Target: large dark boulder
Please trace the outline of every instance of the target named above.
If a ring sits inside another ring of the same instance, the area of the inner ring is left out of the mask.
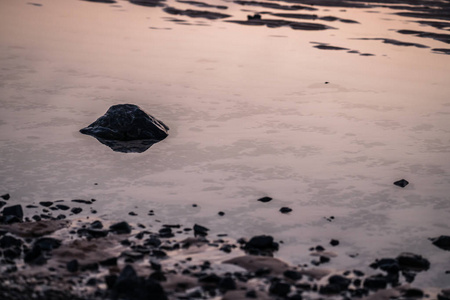
[[[93,136],[102,143],[110,147],[112,150],[120,152],[144,152],[152,145],[164,139],[168,136],[167,132],[169,129],[163,122],[146,113],[137,106],[132,104],[121,104],[110,107],[106,113],[88,126],[80,130],[81,133]]]

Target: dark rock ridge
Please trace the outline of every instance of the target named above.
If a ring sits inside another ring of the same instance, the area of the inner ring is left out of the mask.
[[[170,129],[162,122],[144,112],[137,105],[129,104],[119,104],[109,108],[107,112],[93,123],[86,127],[80,130],[81,133],[93,136],[98,139],[101,143],[105,144],[110,147],[115,151],[122,152],[142,152],[146,150],[152,145],[164,139],[168,136],[167,131]]]

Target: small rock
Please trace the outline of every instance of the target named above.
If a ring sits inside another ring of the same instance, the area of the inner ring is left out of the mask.
[[[284,272],[283,275],[288,278],[295,281],[302,279],[302,274],[299,272],[292,270],[288,270]]]
[[[103,227],[103,225],[101,221],[97,220],[95,221],[90,224],[90,228],[95,229],[102,229]]]
[[[404,188],[405,187],[410,183],[407,180],[403,179],[400,180],[395,182],[394,181],[394,185]]]
[[[53,205],[53,202],[49,201],[43,201],[38,203],[40,204],[40,205],[45,207],[49,207]]]
[[[290,284],[284,282],[276,281],[274,282],[273,282],[269,288],[269,292],[272,294],[283,297],[286,297],[289,292],[290,292],[291,288]]]
[[[406,290],[405,289],[402,293],[402,296],[406,298],[422,298],[424,296],[424,292],[422,290],[415,288],[410,288]]]
[[[386,278],[382,275],[372,275],[374,276],[367,277],[364,282],[364,287],[369,289],[372,290],[385,289],[386,287],[388,282]]]
[[[6,194],[4,194],[0,196],[1,198],[5,200],[9,200],[10,198],[10,194],[8,193]]]
[[[428,270],[430,266],[430,262],[426,259],[419,255],[411,253],[402,253],[396,258],[399,266],[401,270],[405,270],[422,271]]]
[[[195,235],[205,236],[209,233],[206,233],[210,230],[209,229],[203,226],[196,224],[193,226],[194,234]]]
[[[34,246],[34,247],[38,247],[42,250],[46,251],[50,251],[54,249],[59,248],[61,245],[61,241],[57,239],[53,238],[45,237],[43,238],[41,238],[35,241]]]
[[[70,200],[73,202],[85,204],[89,204],[88,205],[92,204],[92,202],[88,200],[76,199],[72,199],[74,200]]]
[[[0,208],[1,208],[7,204],[8,203],[4,201],[0,201]]]
[[[337,240],[333,239],[330,241],[330,245],[335,246],[339,245],[340,242]]]
[[[233,279],[233,278],[227,276],[223,278],[220,281],[218,286],[221,291],[235,290],[236,288],[236,283]]]
[[[73,273],[78,271],[79,267],[79,264],[77,259],[74,259],[70,261],[66,264],[66,267],[68,271]]]
[[[219,216],[223,216],[226,214],[222,211],[221,211],[219,212],[218,213]]]
[[[22,207],[21,205],[15,205],[11,206],[5,207],[4,208],[2,212],[4,216],[14,216],[21,220],[22,220],[23,216],[23,212]]]
[[[137,213],[133,212],[129,212],[129,215],[132,216],[137,216]]]
[[[340,290],[343,291],[347,289],[351,282],[351,280],[343,276],[339,275],[334,275],[328,278],[329,285],[330,284],[339,286]]]
[[[254,254],[251,252],[256,252],[256,254],[261,251],[268,251],[270,252],[277,251],[279,246],[278,243],[274,242],[274,240],[272,236],[262,235],[258,236],[253,237],[245,244],[244,249],[252,254]]]
[[[79,214],[82,210],[82,208],[76,207],[75,207],[71,209],[71,212],[75,214]]]
[[[258,201],[265,203],[269,202],[274,199],[270,197],[263,197],[257,200]]]
[[[102,266],[117,266],[117,258],[115,257],[111,257],[113,258],[109,258],[101,261],[98,263]]]
[[[69,209],[70,207],[66,205],[61,204],[57,204],[56,207],[61,210],[65,210],[64,211]]]
[[[22,246],[23,242],[22,240],[9,235],[4,235],[0,240],[0,248],[4,248],[2,249],[13,247],[18,247]]]
[[[436,238],[432,238],[431,240],[433,244],[434,245],[444,250],[450,251],[450,236],[440,235],[442,236],[440,236]]]
[[[131,228],[129,224],[127,222],[123,221],[123,222],[116,223],[110,226],[109,228],[111,232],[118,234],[126,234],[131,233]]]
[[[285,214],[291,212],[292,210],[291,208],[287,207],[284,207],[280,208],[279,212],[280,210],[280,212]]]

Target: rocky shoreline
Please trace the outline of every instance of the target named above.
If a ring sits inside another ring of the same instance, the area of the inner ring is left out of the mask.
[[[323,267],[336,255],[327,248],[339,247],[339,240],[331,240],[327,246],[317,245],[310,248],[311,264],[292,266],[273,256],[281,245],[272,236],[262,235],[232,241],[226,234],[214,235],[203,225],[162,224],[158,230],[139,224],[130,224],[124,221],[112,223],[95,218],[97,212],[90,207],[91,215],[80,219],[77,214],[95,201],[77,199],[70,201],[73,207],[63,200],[42,202],[28,205],[27,208],[41,209],[43,213],[25,217],[21,205],[8,205],[9,195],[3,195],[2,208],[0,219],[0,299],[165,299],[319,299],[323,298],[344,299],[450,299],[450,290],[443,289],[436,294],[414,287],[413,283],[416,276],[432,267],[427,259],[414,253],[400,253],[397,257],[377,259],[367,263],[374,271],[369,275],[359,270],[333,271]],[[434,245],[444,250],[449,250],[450,237],[442,236],[431,240]],[[266,203],[271,198],[266,197],[257,200]],[[64,211],[71,212],[66,217]]]

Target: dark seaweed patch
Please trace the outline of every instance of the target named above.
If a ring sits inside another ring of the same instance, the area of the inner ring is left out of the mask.
[[[230,15],[214,12],[206,11],[202,11],[187,9],[189,10],[183,10],[172,7],[167,7],[163,9],[166,13],[168,13],[174,15],[183,15],[188,16],[192,18],[205,18],[211,20],[226,18],[230,17]]]
[[[274,3],[263,2],[253,1],[247,1],[237,0],[239,1],[234,1],[235,3],[246,6],[257,6],[261,7],[277,9],[282,10],[317,10],[311,7],[296,5],[291,6],[287,5],[282,5]]]
[[[396,32],[403,34],[413,35],[415,36],[427,38],[431,38],[445,43],[450,44],[450,34],[443,34],[428,32],[419,31],[411,30],[399,30]]]
[[[420,21],[415,21],[420,24],[425,25],[431,26],[437,28],[437,29],[450,30],[450,22],[431,21],[427,21],[424,20]]]
[[[346,23],[354,23],[359,24],[359,22],[352,20],[347,19],[343,19],[331,16],[320,17],[315,14],[305,14],[285,13],[273,13],[270,15],[287,18],[304,19],[313,20],[334,21],[338,21]]]
[[[82,0],[85,1],[93,2],[102,3],[106,3],[110,4],[115,3],[117,2],[114,0]]]
[[[270,28],[289,27],[295,30],[318,30],[335,29],[329,26],[317,23],[295,22],[286,20],[270,19],[251,19],[246,21],[236,20],[230,20],[226,22],[239,24],[241,25],[266,26]]]
[[[342,47],[332,46],[326,43],[321,43],[311,42],[316,45],[312,47],[323,50],[350,50],[350,49]]]
[[[450,49],[444,48],[433,48],[432,51],[436,53],[445,54],[450,55]]]
[[[161,2],[165,2],[165,0],[129,0],[130,3],[143,6],[154,7],[160,7],[165,6],[165,4]]]
[[[404,42],[392,39],[380,38],[357,38],[355,39],[362,40],[378,40],[383,41],[383,43],[395,45],[400,46],[410,46],[420,48],[429,48],[428,46],[416,43]]]
[[[213,8],[222,9],[226,9],[228,8],[227,6],[217,5],[213,5],[202,2],[195,1],[177,0],[177,2],[191,5],[204,8]]]

